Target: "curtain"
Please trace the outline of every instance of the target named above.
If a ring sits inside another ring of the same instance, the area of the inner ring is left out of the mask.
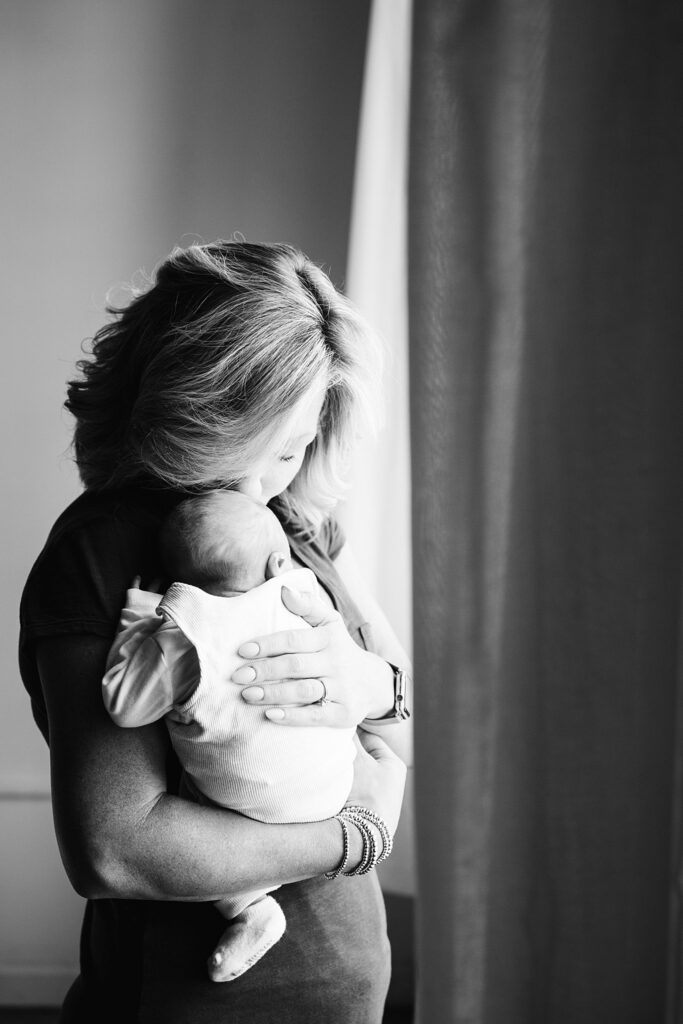
[[[677,875],[680,733],[677,724],[683,517],[683,215],[683,17],[681,4],[660,0],[420,0],[414,10],[409,199],[410,382],[413,503],[419,1024],[626,1024],[681,1020]]]
[[[409,417],[408,408],[407,195],[410,68],[411,0],[373,0],[369,23],[351,212],[346,292],[381,337],[385,357],[382,385],[382,423],[376,437],[361,439],[352,465],[350,494],[339,512],[351,547],[366,580],[407,652],[412,644]],[[384,891],[410,896],[415,892],[412,783],[410,778],[392,858],[379,869]]]

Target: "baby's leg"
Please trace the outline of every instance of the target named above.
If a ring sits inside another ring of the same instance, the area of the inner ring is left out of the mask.
[[[231,922],[221,937],[208,962],[209,977],[216,982],[231,981],[247,971],[282,937],[286,927],[286,919],[278,903],[270,895],[257,896],[245,906],[230,899],[216,901],[215,905],[221,914]]]

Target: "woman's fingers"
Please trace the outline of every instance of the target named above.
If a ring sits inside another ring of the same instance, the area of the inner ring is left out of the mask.
[[[260,637],[242,644],[236,653],[248,662],[239,666],[231,676],[232,681],[244,687],[242,697],[247,702],[268,708],[267,715],[272,721],[290,725],[312,725],[323,723],[337,728],[357,725],[367,715],[367,693],[362,686],[364,666],[359,659],[367,656],[351,639],[338,612],[330,608],[316,595],[291,591],[282,587],[283,601],[290,611],[305,619],[313,628],[295,629]]]
[[[354,779],[352,789],[347,800],[347,804],[359,804],[373,810],[381,816],[393,834],[397,826],[399,820],[406,778],[406,767],[382,739],[372,734],[359,730],[357,737],[358,752],[354,764]]]
[[[301,630],[289,630],[271,634],[244,643],[239,647],[237,652],[239,656],[249,660],[256,659],[269,658],[290,653],[312,653],[322,650],[326,645],[326,639],[323,633],[308,628]]]
[[[241,696],[247,703],[265,705],[307,705],[314,704],[326,696],[326,687],[320,678],[303,678],[264,685],[252,685],[245,687],[242,691]]]
[[[297,630],[293,629],[255,638],[242,644],[236,652],[245,659],[271,658],[283,654],[298,652],[313,652],[321,650],[326,646],[327,640],[324,630],[310,629]],[[288,609],[302,618],[311,626],[322,626],[338,621],[340,617],[339,613],[332,609],[317,595],[295,591],[283,585],[281,593],[283,602]]]
[[[162,595],[165,589],[160,578],[155,578],[147,582],[144,588],[141,575],[136,575],[133,579],[129,586],[130,589],[139,589],[149,593],[153,593]]]
[[[301,617],[313,627],[329,624],[340,619],[340,614],[329,606],[321,597],[312,593],[295,591],[284,585],[281,592],[282,600],[288,610]]]
[[[365,751],[377,761],[401,761],[391,749],[385,741],[375,734],[360,729],[357,734],[358,741]]]
[[[231,680],[240,685],[247,685],[289,680],[303,680],[319,678],[325,674],[326,668],[324,663],[319,654],[296,653],[257,660],[252,663],[240,666],[231,676]]]
[[[265,710],[266,717],[274,723],[289,726],[297,726],[308,727],[318,725],[323,725],[327,727],[348,727],[343,707],[332,702],[310,704],[303,706],[270,707]]]

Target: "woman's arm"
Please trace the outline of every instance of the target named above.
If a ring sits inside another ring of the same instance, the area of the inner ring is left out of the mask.
[[[405,670],[412,677],[412,667],[411,662],[384,613],[368,588],[362,573],[347,542],[338,554],[334,564],[351,598],[371,628],[375,654],[382,660]],[[409,767],[413,762],[413,733],[411,720],[374,726],[371,719],[365,719],[361,725],[364,729],[380,736]],[[389,699],[393,704],[393,674]],[[408,695],[412,708],[412,694]]]
[[[173,900],[213,900],[225,895],[305,879],[335,868],[341,858],[341,829],[335,819],[313,824],[266,825],[228,811],[200,806],[166,793],[165,766],[169,740],[162,724],[127,730],[116,728],[105,710],[100,686],[109,647],[108,641],[92,636],[66,636],[40,640],[36,651],[49,719],[52,785],[56,831],[65,867],[75,889],[83,896]],[[396,826],[403,789],[402,767],[388,750],[358,762],[365,793],[378,795],[375,810]],[[354,858],[361,859],[360,838],[353,834]]]
[[[349,545],[345,544],[339,553],[334,563],[352,599],[367,622],[371,625],[376,653],[384,659],[412,673],[410,658],[401,644],[388,620],[367,586],[361,571]]]

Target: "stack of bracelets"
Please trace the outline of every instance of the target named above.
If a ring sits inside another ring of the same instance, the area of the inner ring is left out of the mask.
[[[351,877],[366,874],[389,857],[393,846],[393,840],[383,819],[372,811],[360,805],[350,805],[343,808],[334,818],[340,822],[343,838],[343,851],[341,863],[336,870],[324,873],[326,878],[333,879],[341,875]],[[349,857],[350,847],[348,826],[349,822],[357,827],[362,838],[363,848],[360,862],[356,868],[350,871],[345,870]],[[382,845],[379,851],[372,825],[379,833]]]

